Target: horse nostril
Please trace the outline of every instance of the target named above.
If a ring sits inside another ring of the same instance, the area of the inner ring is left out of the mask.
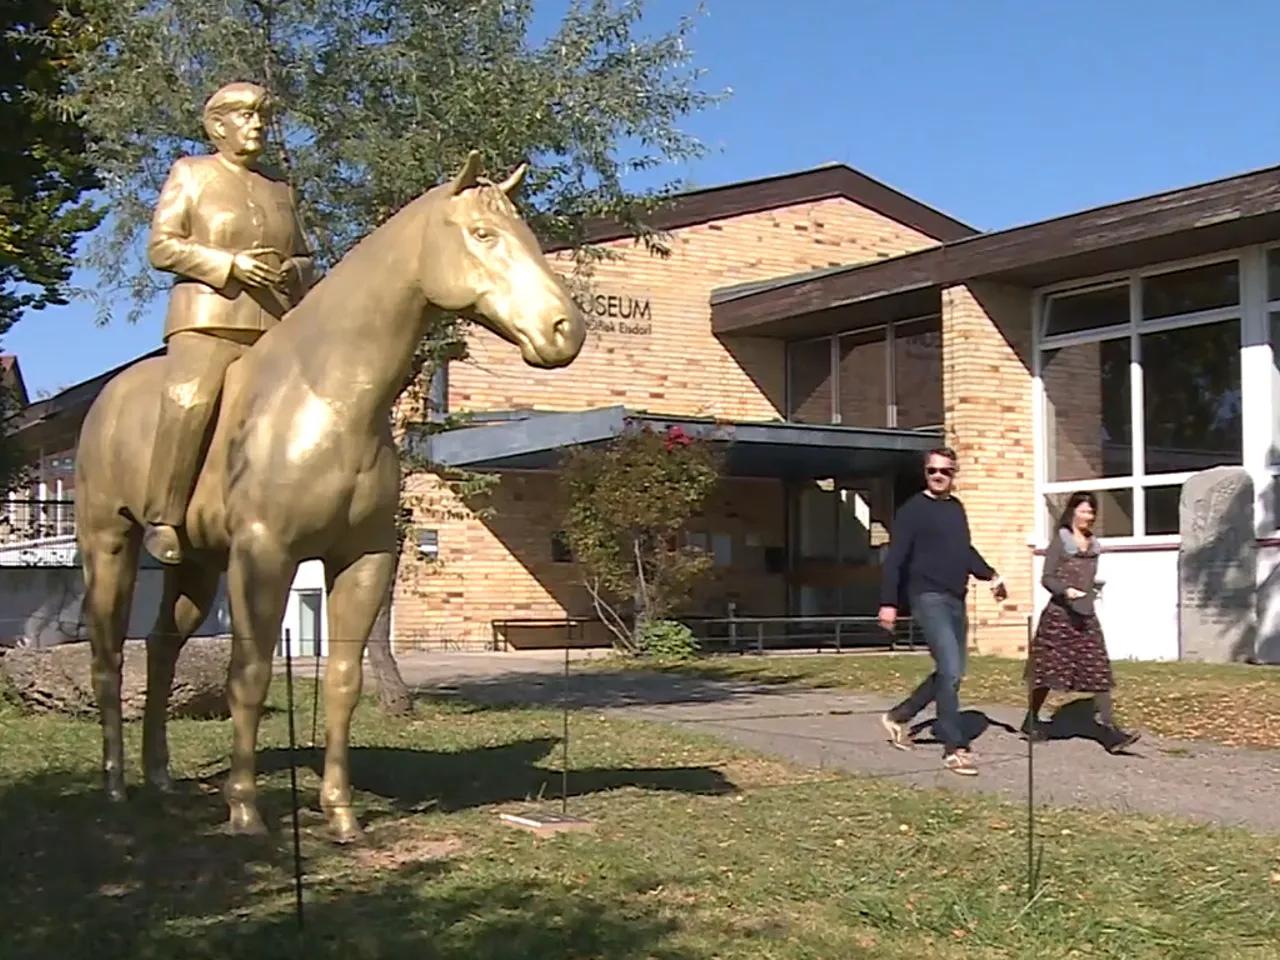
[[[556,339],[561,340],[567,340],[571,334],[572,324],[568,317],[561,317],[555,323],[553,328]]]

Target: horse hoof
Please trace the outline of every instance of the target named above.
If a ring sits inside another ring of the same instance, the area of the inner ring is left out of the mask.
[[[268,835],[266,826],[255,806],[243,803],[230,804],[230,817],[228,827],[230,834],[237,836],[246,836],[259,837]]]
[[[330,828],[334,842],[341,844],[351,844],[361,841],[364,836],[363,830],[355,813],[349,808],[337,808],[330,813]]]
[[[159,793],[166,794],[171,794],[174,790],[174,782],[168,770],[162,768],[154,770],[148,772],[146,776],[146,782],[151,789]]]

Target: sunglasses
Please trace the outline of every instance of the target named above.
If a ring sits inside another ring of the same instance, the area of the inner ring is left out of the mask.
[[[931,476],[936,475],[942,475],[950,477],[954,476],[956,471],[955,468],[949,467],[926,467],[926,474]]]

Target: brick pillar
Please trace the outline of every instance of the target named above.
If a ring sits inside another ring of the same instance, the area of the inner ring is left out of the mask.
[[[1025,651],[1026,619],[1034,609],[1032,553],[1027,541],[1033,532],[1035,504],[1031,395],[1031,298],[1029,290],[984,282],[944,289],[942,296],[943,390],[946,436],[958,454],[960,470],[957,490],[966,507],[975,546],[1004,577],[1010,594],[1005,604],[996,604],[985,584],[978,585],[969,601],[971,642],[980,652],[1013,655]]]

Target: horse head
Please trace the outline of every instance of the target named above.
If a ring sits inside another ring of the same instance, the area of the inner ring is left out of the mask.
[[[511,199],[520,186],[527,168],[524,163],[500,185],[479,176],[480,154],[472,150],[460,172],[451,181],[436,188],[438,202],[431,205],[434,222],[423,234],[423,293],[434,305],[477,321],[507,341],[519,347],[526,364],[548,369],[565,366],[576,358],[585,340],[585,322],[565,284],[551,269],[534,234],[518,212]]]

